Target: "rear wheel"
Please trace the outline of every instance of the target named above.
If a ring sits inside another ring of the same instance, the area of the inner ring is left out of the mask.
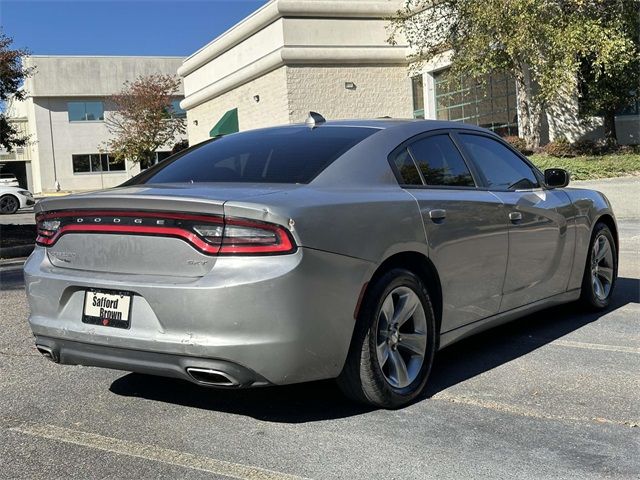
[[[13,214],[19,209],[20,203],[16,197],[12,195],[5,195],[0,198],[0,214]]]
[[[614,288],[617,276],[617,254],[614,239],[609,227],[602,223],[598,223],[594,228],[582,283],[581,300],[584,305],[590,308],[601,309],[609,305]]]
[[[344,393],[354,400],[384,408],[397,408],[413,400],[424,388],[433,363],[436,341],[435,320],[428,292],[418,277],[410,271],[402,269],[393,269],[381,276],[371,287],[363,303],[347,360],[338,382]]]

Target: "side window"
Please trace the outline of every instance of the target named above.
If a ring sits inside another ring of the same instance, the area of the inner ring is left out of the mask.
[[[422,185],[422,181],[416,166],[413,161],[406,148],[405,148],[397,154],[394,160],[395,167],[401,178],[401,184],[406,185]]]
[[[409,145],[409,150],[421,171],[427,185],[440,186],[453,186],[474,187],[475,183],[465,162],[460,153],[447,134],[428,136]]]
[[[497,141],[484,136],[468,134],[459,134],[465,148],[485,178],[490,189],[501,190],[518,190],[536,188],[540,186],[532,169],[519,157],[509,149]]]

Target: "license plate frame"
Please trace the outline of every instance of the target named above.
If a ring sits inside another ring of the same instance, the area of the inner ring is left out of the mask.
[[[127,291],[100,289],[92,289],[85,289],[82,314],[82,322],[88,324],[114,328],[129,329],[131,324],[131,313],[134,293]],[[115,305],[112,302],[117,301]]]

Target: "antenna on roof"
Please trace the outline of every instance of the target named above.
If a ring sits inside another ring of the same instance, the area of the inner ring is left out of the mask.
[[[319,124],[325,123],[326,119],[320,114],[316,112],[310,111],[308,116],[305,122],[306,126],[312,129],[314,128]]]

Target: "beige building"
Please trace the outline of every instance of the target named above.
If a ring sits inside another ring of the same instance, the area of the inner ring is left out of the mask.
[[[187,112],[189,141],[193,144],[205,140],[216,123],[228,110],[237,109],[240,130],[285,123],[304,121],[310,110],[318,111],[328,118],[382,117],[412,117],[411,81],[407,76],[405,46],[392,46],[387,43],[386,18],[397,10],[398,1],[305,1],[277,0],[270,2],[185,60],[178,73],[184,77],[185,99],[181,105]]]
[[[409,118],[433,118],[468,122],[492,129],[502,135],[518,135],[518,119],[515,83],[504,75],[495,75],[482,84],[462,79],[452,80],[445,75],[449,63],[447,55],[422,66],[419,72],[409,68],[407,61],[408,48],[401,42],[393,46],[388,43],[388,19],[404,4],[402,0],[273,0],[186,59],[177,72],[184,78],[185,98],[181,105],[187,112],[189,142],[195,144],[209,138],[213,128],[223,116],[237,118],[239,130],[303,121],[310,110],[319,112],[329,119],[390,117]],[[550,109],[545,116],[543,140],[552,140],[561,136],[573,141],[583,138],[595,138],[602,135],[601,119],[580,119],[577,97],[569,95],[560,109]],[[640,139],[640,118],[637,107],[623,111],[616,121],[621,143],[638,143]]]
[[[109,135],[104,119],[113,113],[107,97],[121,91],[124,81],[134,81],[138,76],[153,74],[175,74],[182,61],[183,57],[96,57],[74,56],[33,56],[26,59],[26,65],[35,67],[35,74],[25,82],[24,88],[28,95],[27,100],[10,102],[7,107],[7,117],[29,136],[29,145],[12,153],[0,154],[0,173],[14,173],[23,187],[28,188],[36,193],[59,190],[70,191],[91,190],[116,186],[140,171],[140,166],[127,161],[111,162],[107,154],[101,152]],[[178,115],[185,114],[178,106],[183,97],[181,92],[175,99],[174,112]],[[161,159],[168,155],[173,145],[165,145],[156,155]]]

